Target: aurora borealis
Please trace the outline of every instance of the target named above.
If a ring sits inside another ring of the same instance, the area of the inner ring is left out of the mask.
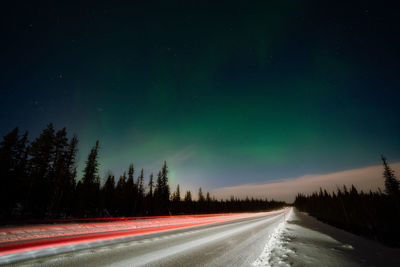
[[[270,3],[255,0],[252,4],[242,1],[162,1],[144,4],[128,4],[117,1],[88,1],[84,3],[58,2],[15,1],[3,7],[1,19],[4,30],[1,47],[0,100],[0,134],[4,135],[16,126],[30,131],[30,138],[36,137],[46,124],[53,122],[57,128],[64,127],[79,136],[79,171],[96,139],[100,140],[100,177],[110,170],[119,176],[133,162],[137,168],[144,168],[146,176],[161,167],[163,160],[168,161],[172,184],[192,189],[201,186],[207,190],[219,187],[271,181],[277,179],[359,168],[379,164],[380,153],[385,154],[392,163],[400,160],[400,80],[398,70],[400,39],[400,24],[395,9],[381,3],[354,1],[350,4],[327,4],[320,1],[277,1]]]

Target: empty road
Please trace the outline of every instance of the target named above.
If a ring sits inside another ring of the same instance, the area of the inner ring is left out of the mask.
[[[5,264],[23,266],[97,266],[101,265],[114,266],[251,266],[262,252],[270,235],[279,224],[284,221],[285,217],[290,210],[286,209],[272,212],[214,215],[164,217],[158,218],[116,222],[85,223],[29,227],[6,229],[0,229],[0,264]]]

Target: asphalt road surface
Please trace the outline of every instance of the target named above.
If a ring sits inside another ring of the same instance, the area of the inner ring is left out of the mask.
[[[264,249],[270,235],[279,224],[284,221],[290,209],[288,209],[267,213],[260,213],[247,216],[239,216],[230,220],[211,221],[211,223],[198,226],[194,224],[189,227],[152,233],[148,233],[131,236],[122,237],[115,239],[99,240],[92,242],[84,242],[56,247],[49,247],[33,251],[28,251],[7,255],[0,256],[0,262],[15,266],[99,266],[103,265],[112,266],[251,266]]]

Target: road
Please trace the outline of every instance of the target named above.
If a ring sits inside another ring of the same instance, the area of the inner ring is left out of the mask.
[[[108,223],[108,234],[112,233],[112,236],[104,236],[105,223],[92,225],[90,229],[78,227],[85,235],[73,228],[74,239],[79,236],[82,240],[71,239],[71,233],[66,233],[66,227],[62,226],[55,229],[36,230],[35,239],[48,241],[63,240],[64,244],[60,243],[53,245],[43,246],[43,243],[32,243],[38,247],[29,248],[32,237],[26,234],[34,231],[15,231],[11,237],[8,230],[8,242],[3,245],[3,256],[0,250],[0,264],[6,264],[24,266],[97,266],[101,265],[114,266],[251,266],[263,251],[270,235],[274,230],[285,218],[290,209],[272,212],[222,215],[214,215],[198,217],[189,216],[183,217],[162,218],[155,220],[143,220],[132,222],[136,225],[133,231],[129,222],[115,223]],[[94,233],[89,234],[86,232],[99,228],[99,224],[101,229]],[[6,244],[26,244],[14,247]],[[89,237],[96,237],[91,240],[84,240]],[[149,221],[154,226],[149,227]]]

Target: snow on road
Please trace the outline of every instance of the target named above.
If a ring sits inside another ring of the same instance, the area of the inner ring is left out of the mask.
[[[286,221],[279,224],[272,233],[262,253],[253,264],[253,266],[277,266],[281,267],[294,266],[350,266],[354,267],[359,266],[400,266],[400,249],[389,248],[384,246],[379,243],[352,234],[323,223],[304,213],[293,210],[290,211]]]
[[[268,241],[262,253],[256,260],[253,264],[255,266],[291,266],[283,261],[288,257],[287,254],[294,252],[286,246],[287,241],[284,235],[285,233],[286,221],[291,219],[293,212],[292,207],[287,214],[285,220],[278,225],[274,230],[269,237]]]
[[[170,256],[186,250],[194,249],[225,238],[225,239],[261,225],[263,225],[267,222],[275,219],[275,217],[271,217],[271,218],[242,225],[239,227],[234,228],[223,231],[194,240],[181,244],[174,246],[170,246],[165,248],[161,250],[158,250],[156,254],[152,252],[133,259],[128,259],[127,261],[123,261],[113,266],[140,266],[148,264],[155,261],[159,261]]]

